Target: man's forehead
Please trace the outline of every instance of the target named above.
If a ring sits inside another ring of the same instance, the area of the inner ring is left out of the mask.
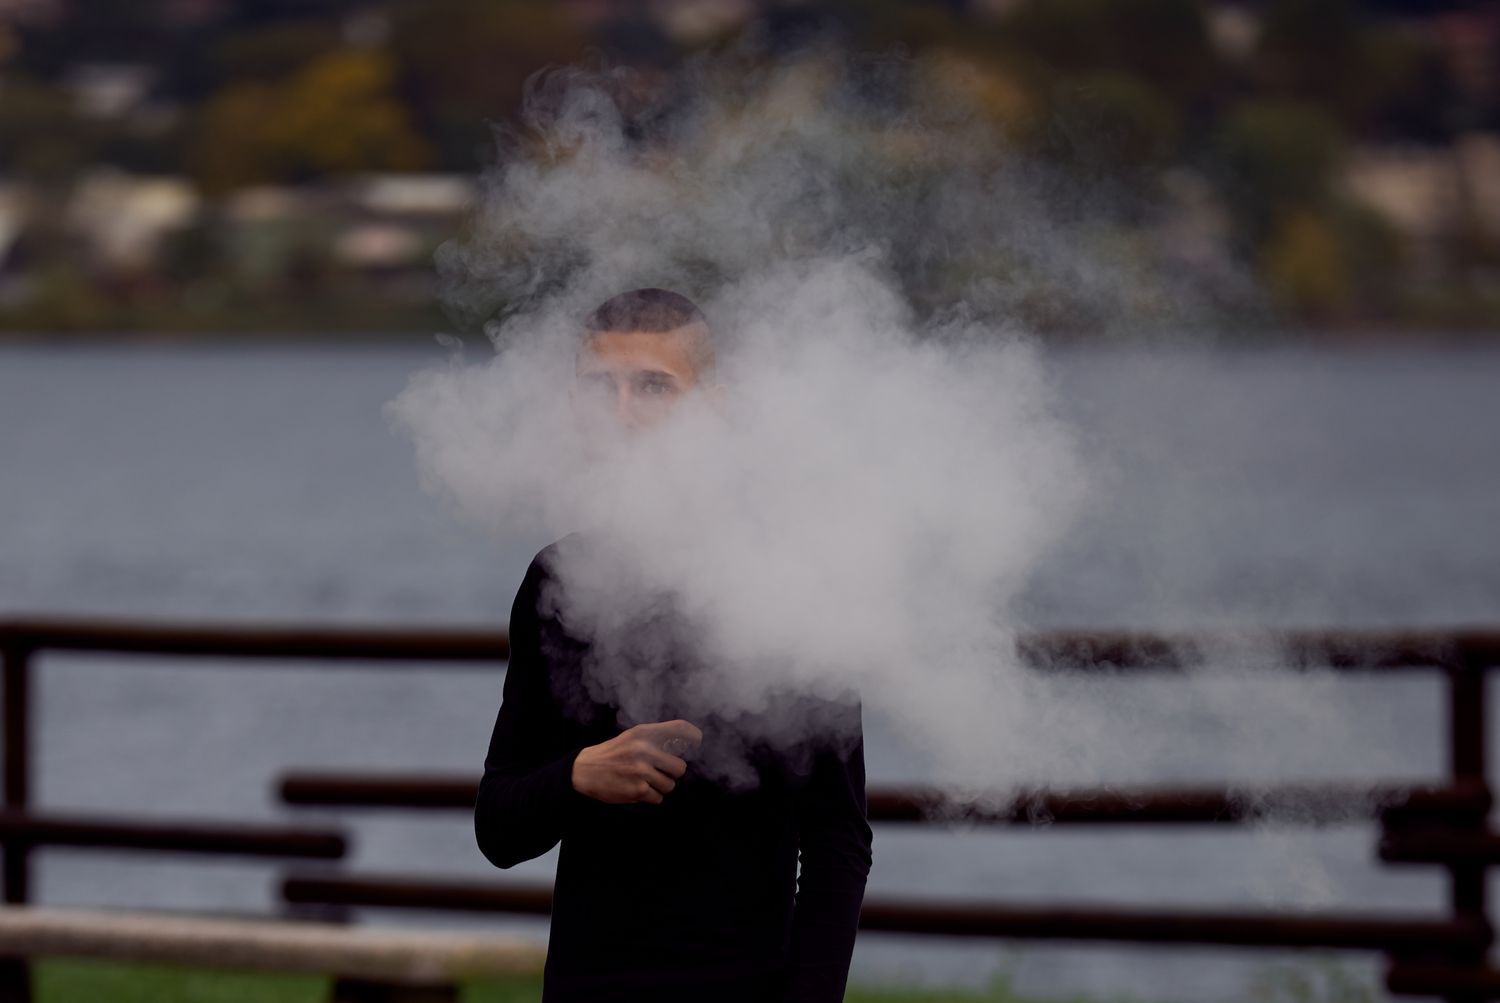
[[[701,324],[690,324],[664,332],[644,331],[591,331],[583,340],[576,358],[579,369],[621,366],[666,369],[686,374],[695,372],[707,333]]]

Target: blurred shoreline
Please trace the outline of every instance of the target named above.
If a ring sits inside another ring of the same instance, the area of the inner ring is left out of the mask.
[[[32,0],[0,6],[0,333],[117,331],[358,332],[450,329],[433,254],[463,234],[507,143],[527,143],[528,104],[548,72],[607,71],[642,163],[671,162],[676,138],[652,133],[650,117],[714,64],[738,81],[769,73],[783,93],[806,85],[784,69],[809,51],[843,52],[904,73],[902,86],[940,98],[904,121],[883,70],[865,81],[864,97],[892,114],[868,116],[869,178],[930,153],[894,199],[917,199],[971,159],[1040,175],[1099,262],[1150,282],[1166,277],[1202,301],[1204,327],[1242,329],[1233,337],[1353,340],[1372,332],[1421,340],[1432,329],[1491,339],[1500,329],[1500,4],[1273,0],[973,0],[856,4],[834,0],[674,0],[648,4],[332,0],[311,10],[219,0],[121,5]],[[1021,249],[1000,242],[939,262],[897,264],[914,303],[941,310],[970,279],[1028,290],[1019,314],[1002,319],[1055,340],[1088,339],[1095,320],[1065,277],[1028,274]],[[828,97],[808,90],[780,103],[794,121]]]
[[[1249,332],[1160,332],[1110,336],[1097,339],[1073,335],[1042,335],[1038,340],[1049,352],[1211,354],[1302,349],[1310,353],[1458,352],[1471,351],[1490,354],[1500,349],[1500,327],[1450,330],[1390,327],[1346,330],[1284,328]],[[438,320],[428,329],[413,326],[334,329],[266,328],[209,328],[141,330],[134,329],[69,331],[0,329],[0,350],[31,348],[105,348],[126,345],[166,347],[246,347],[349,346],[427,348],[442,352],[461,345],[464,350],[492,350],[492,343],[482,333],[457,331]]]

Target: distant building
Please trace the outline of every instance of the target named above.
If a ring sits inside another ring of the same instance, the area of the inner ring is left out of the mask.
[[[62,86],[72,97],[78,110],[85,116],[103,119],[120,118],[134,111],[144,103],[156,76],[155,68],[143,64],[123,63],[80,63],[69,67],[63,76]]]
[[[31,193],[26,186],[12,182],[0,182],[0,272],[4,271],[5,263],[11,249],[25,228],[33,210]]]
[[[707,41],[731,31],[753,18],[758,12],[759,4],[752,0],[652,0],[649,7],[651,15],[664,32],[681,44],[691,45]]]
[[[1218,53],[1228,60],[1235,62],[1246,61],[1252,56],[1259,41],[1261,28],[1259,16],[1249,7],[1241,3],[1221,3],[1211,4],[1206,13],[1209,39]]]
[[[1451,148],[1411,145],[1360,148],[1352,155],[1346,173],[1346,185],[1350,194],[1377,211],[1389,222],[1406,235],[1421,241],[1435,241],[1445,234],[1458,211],[1459,188],[1455,160]]]
[[[348,190],[352,202],[366,211],[377,214],[455,216],[466,210],[477,197],[477,186],[469,176],[455,174],[378,174],[356,178],[349,183]]]
[[[160,241],[164,236],[191,223],[198,212],[201,197],[185,178],[134,176],[111,170],[98,170],[86,176],[76,185],[65,214],[69,228],[85,236],[98,265],[115,270],[143,270],[153,265]]]
[[[1462,136],[1452,147],[1408,146],[1366,147],[1355,152],[1344,179],[1349,193],[1377,211],[1414,243],[1414,250],[1431,265],[1438,246],[1449,236],[1476,229],[1493,238],[1500,238],[1500,134],[1472,133]]]

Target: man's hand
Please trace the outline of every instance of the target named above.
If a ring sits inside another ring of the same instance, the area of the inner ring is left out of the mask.
[[[704,738],[700,729],[686,720],[677,720],[636,725],[608,741],[582,749],[575,758],[572,771],[572,782],[575,789],[585,795],[610,804],[646,803],[659,804],[686,770],[686,762],[675,753],[697,748]]]

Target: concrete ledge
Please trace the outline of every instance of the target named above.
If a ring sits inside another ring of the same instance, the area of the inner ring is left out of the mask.
[[[313,922],[222,918],[197,915],[0,905],[0,957],[81,957],[228,969],[316,973],[413,986],[440,986],[477,978],[538,974],[541,970],[546,948],[532,940],[431,931],[409,931]]]

